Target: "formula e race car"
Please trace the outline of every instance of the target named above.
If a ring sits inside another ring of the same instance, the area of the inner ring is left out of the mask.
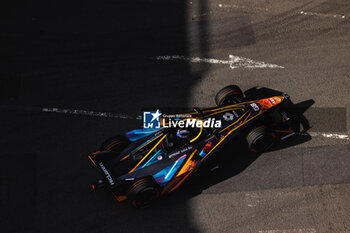
[[[97,180],[92,186],[94,190],[102,188],[111,192],[119,202],[128,200],[136,207],[144,207],[148,206],[160,197],[175,190],[195,173],[207,159],[226,143],[241,135],[246,138],[247,146],[252,152],[261,153],[270,149],[273,144],[291,137],[297,133],[291,126],[289,117],[284,110],[283,105],[289,97],[285,94],[258,99],[251,93],[243,93],[237,85],[230,85],[219,91],[215,98],[217,107],[202,109],[195,108],[193,112],[171,116],[162,114],[159,127],[138,129],[128,132],[124,135],[110,138],[101,145],[100,149],[88,156],[91,161],[100,171],[103,178]],[[160,115],[158,111],[152,115],[156,118]]]

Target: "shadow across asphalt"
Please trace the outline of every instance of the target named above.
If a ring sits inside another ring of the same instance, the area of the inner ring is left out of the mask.
[[[156,56],[173,55],[190,56],[188,25],[192,20],[188,16],[190,4],[186,1],[139,0],[123,1],[104,0],[100,1],[60,1],[50,2],[40,0],[29,3],[24,1],[7,4],[1,32],[1,49],[6,57],[1,65],[0,84],[0,105],[19,106],[16,111],[1,109],[2,135],[0,154],[3,168],[1,175],[1,198],[5,207],[1,210],[7,219],[2,228],[7,232],[197,232],[192,224],[187,202],[178,203],[175,207],[163,207],[158,211],[150,209],[143,213],[124,205],[116,207],[112,196],[102,193],[97,195],[90,192],[90,184],[95,178],[86,156],[97,148],[97,144],[110,136],[134,128],[136,120],[131,120],[61,114],[51,114],[30,110],[33,105],[36,109],[47,108],[78,109],[139,115],[144,106],[186,106],[193,86],[198,83],[209,67],[204,65],[195,71],[191,70],[190,63],[183,61],[157,61]],[[196,56],[208,57],[207,30],[208,21],[204,15],[195,26],[199,36],[191,39],[196,41]],[[199,0],[195,6],[199,12],[207,12],[207,0]]]

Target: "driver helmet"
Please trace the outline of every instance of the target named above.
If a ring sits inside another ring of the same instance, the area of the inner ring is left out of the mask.
[[[177,137],[182,138],[187,138],[189,136],[190,132],[189,130],[185,129],[179,129],[177,132]]]

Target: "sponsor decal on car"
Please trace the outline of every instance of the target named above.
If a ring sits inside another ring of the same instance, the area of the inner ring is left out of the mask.
[[[107,179],[110,184],[110,185],[114,185],[114,183],[113,179],[110,174],[107,170],[105,166],[104,166],[102,162],[100,162],[99,165],[101,169],[105,175]]]
[[[223,119],[226,121],[232,121],[234,119],[234,115],[232,113],[228,112],[227,112],[223,115]]]
[[[186,153],[188,151],[193,149],[193,146],[188,146],[188,147],[181,149],[175,152],[170,154],[168,157],[171,158],[180,154]]]
[[[234,109],[233,111],[232,109],[232,112],[235,116],[237,119],[239,116]]]
[[[275,98],[269,98],[269,100],[274,106],[276,104],[275,100],[273,99]]]
[[[255,111],[259,111],[260,110],[259,106],[255,103],[251,103],[250,105],[254,110]]]

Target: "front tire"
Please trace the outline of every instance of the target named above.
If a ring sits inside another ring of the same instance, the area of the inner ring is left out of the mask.
[[[229,85],[220,90],[215,97],[215,101],[218,107],[219,106],[220,107],[234,104],[242,102],[243,98],[243,93],[241,89],[236,85]]]
[[[260,126],[255,128],[249,132],[246,138],[248,144],[248,148],[252,151],[257,153],[261,153],[267,151],[274,143],[275,138],[275,134],[270,131],[266,126]]]

